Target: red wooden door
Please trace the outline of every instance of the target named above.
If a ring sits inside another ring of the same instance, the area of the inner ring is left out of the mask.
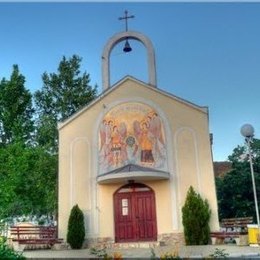
[[[117,192],[114,196],[114,206],[115,228],[115,241],[118,242],[141,241],[151,241],[157,239],[157,227],[156,223],[155,200],[154,193],[151,189],[146,186],[138,184],[140,185],[136,186],[131,185],[125,186]]]
[[[155,213],[155,205],[154,194],[150,192],[143,192],[141,193],[136,193],[135,196],[135,200],[136,206],[135,204],[136,212],[136,221],[137,229],[136,227],[137,236],[138,240],[142,240],[144,241],[151,240],[149,241],[156,240],[157,238],[156,216]]]
[[[134,218],[134,214],[132,211],[133,207],[132,206],[132,198],[131,194],[123,193],[122,194],[118,194],[115,198],[115,206],[114,204],[115,210],[115,224],[116,242],[121,241],[131,241],[134,239],[135,235],[134,224],[133,226]]]

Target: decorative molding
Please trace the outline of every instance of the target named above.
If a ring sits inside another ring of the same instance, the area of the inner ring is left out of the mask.
[[[201,174],[199,164],[198,148],[198,144],[196,132],[192,128],[188,127],[181,127],[175,132],[174,139],[174,149],[175,153],[176,171],[176,177],[178,185],[178,198],[179,212],[178,216],[181,216],[181,207],[180,203],[182,196],[181,197],[180,186],[180,174],[179,165],[177,143],[179,134],[183,131],[185,130],[190,132],[191,133],[194,147],[195,154],[196,172],[196,176],[198,187],[198,191],[200,194],[201,190]],[[180,218],[179,221],[177,222],[180,222]]]
[[[70,208],[72,208],[76,202],[75,199],[75,188],[76,190],[75,182],[76,178],[75,177],[74,167],[73,156],[75,145],[79,142],[83,142],[87,144],[87,148],[89,156],[89,161],[86,161],[87,167],[87,171],[89,175],[88,180],[88,193],[86,197],[86,202],[89,206],[88,210],[84,211],[85,214],[86,212],[85,220],[89,225],[90,229],[88,231],[88,235],[91,237],[97,237],[99,232],[98,213],[99,215],[97,208],[97,187],[96,178],[93,174],[93,164],[90,162],[93,162],[93,153],[91,153],[91,150],[90,143],[87,137],[78,137],[71,141],[70,148],[70,176],[69,174],[70,181],[70,185],[69,189],[70,199],[69,204],[70,202]]]
[[[74,205],[76,201],[75,200],[75,195],[74,188],[76,188],[75,183],[76,178],[74,171],[74,164],[73,160],[75,145],[80,142],[83,142],[87,144],[88,155],[89,154],[90,156],[90,144],[87,138],[88,137],[77,137],[71,142],[70,147],[70,207],[71,209]],[[86,161],[87,166],[89,174],[90,174],[90,163]],[[90,194],[88,194],[89,202],[88,200],[90,206],[91,201],[90,198]],[[90,188],[89,186],[89,192],[90,190],[91,186]]]
[[[169,179],[170,176],[169,173],[165,172],[158,172],[154,171],[148,172],[138,171],[133,171],[135,172],[114,173],[107,174],[99,176],[98,175],[97,181],[99,184],[118,183],[122,183],[126,181],[127,180],[133,180],[143,182],[141,181],[158,180],[165,180]]]

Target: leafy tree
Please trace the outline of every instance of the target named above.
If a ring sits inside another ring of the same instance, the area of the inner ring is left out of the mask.
[[[57,206],[56,203],[56,191],[57,157],[49,154],[42,147],[32,147],[26,146],[22,143],[14,143],[0,148],[0,176],[1,180],[0,185],[0,219],[2,218],[25,214],[34,214],[38,215],[45,214],[54,214]]]
[[[86,105],[96,97],[97,90],[96,85],[93,89],[89,84],[90,80],[89,74],[85,72],[81,73],[80,68],[82,58],[74,54],[71,58],[67,59],[63,56],[63,57],[58,67],[58,72],[49,74],[45,72],[42,76],[43,86],[41,90],[37,91],[34,95],[38,118],[37,123],[37,142],[42,146],[44,146],[50,150],[56,152],[57,150],[58,135],[57,128],[57,122],[65,120],[80,108]]]
[[[187,245],[204,245],[208,243],[210,236],[210,230],[209,223],[211,215],[211,211],[207,200],[203,200],[199,194],[195,192],[192,186],[191,186],[188,191],[184,206],[182,208],[182,220],[184,228],[184,232],[185,240]]]
[[[250,167],[248,159],[248,155],[246,146],[240,146],[235,147],[232,154],[228,158],[231,163],[232,161],[232,170],[228,173],[221,177],[217,177],[216,179],[217,195],[218,199],[219,217],[220,219],[224,218],[239,217],[252,216],[256,218],[254,199]],[[251,144],[253,159],[254,175],[257,193],[258,198],[260,198],[260,140],[254,138]]]
[[[220,219],[225,218],[243,217],[250,216],[255,216],[254,198],[253,195],[251,174],[249,169],[234,169],[223,177],[216,178],[217,195],[218,199],[219,217]],[[257,177],[256,181],[260,184],[260,180],[259,176],[255,176]],[[258,187],[258,193],[260,190]]]
[[[79,249],[82,247],[85,237],[85,232],[84,217],[83,213],[79,207],[77,206],[79,205],[75,205],[71,210],[71,212],[69,218],[68,226],[67,241],[70,245],[72,249]]]
[[[24,254],[17,252],[9,246],[7,245],[6,240],[1,237],[0,238],[0,259],[11,259],[15,260],[16,259],[23,260],[27,259],[22,255]]]
[[[233,152],[229,157],[228,155],[228,160],[233,163],[232,164],[233,169],[248,169],[249,167],[249,160],[247,148],[245,145],[238,145],[233,151]],[[258,139],[253,138],[250,144],[251,148],[253,165],[254,165],[254,171],[258,173],[260,172],[260,140]]]
[[[12,216],[24,214],[54,214],[57,207],[57,190],[58,156],[57,152],[58,140],[57,122],[66,119],[83,106],[89,103],[96,95],[96,87],[92,88],[89,84],[90,80],[89,75],[85,72],[81,73],[80,66],[82,59],[75,55],[68,59],[63,57],[58,67],[58,72],[47,74],[46,72],[42,75],[43,83],[43,88],[35,93],[34,98],[36,111],[32,107],[32,96],[30,92],[25,89],[25,77],[20,74],[17,64],[13,66],[13,71],[9,80],[3,78],[0,83],[0,219],[8,216]],[[36,129],[36,136],[34,132],[34,122]],[[34,118],[35,122],[31,119]]]
[[[19,140],[26,142],[30,140],[33,130],[33,122],[32,117],[34,111],[32,107],[32,96],[30,92],[24,86],[25,82],[25,78],[19,71],[18,65],[14,65],[10,80],[2,79],[0,83],[0,141],[3,145]]]

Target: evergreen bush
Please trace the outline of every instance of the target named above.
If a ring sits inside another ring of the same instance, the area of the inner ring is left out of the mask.
[[[83,213],[79,207],[77,206],[79,205],[75,205],[71,210],[71,212],[69,218],[68,224],[67,241],[70,245],[72,249],[79,249],[82,247],[85,237],[85,232],[84,217]]]
[[[204,245],[208,244],[210,237],[210,230],[209,223],[211,215],[211,211],[207,200],[203,200],[199,194],[195,192],[192,186],[190,186],[187,195],[184,206],[182,208],[182,221],[184,228],[184,233],[185,241],[187,245]]]

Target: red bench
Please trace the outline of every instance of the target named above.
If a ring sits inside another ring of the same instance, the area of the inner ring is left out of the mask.
[[[45,245],[49,248],[51,248],[54,244],[63,242],[63,240],[57,238],[57,228],[53,226],[14,226],[10,227],[10,232],[11,238],[13,242],[17,242],[21,245]]]
[[[249,233],[247,232],[230,232],[222,231],[219,231],[215,232],[211,232],[210,234],[211,238],[216,238],[216,242],[212,244],[223,244],[226,238],[235,239],[236,243],[240,243],[240,241],[241,237],[246,235]]]
[[[222,220],[220,224],[222,231],[212,232],[210,234],[211,238],[214,238],[215,240],[212,239],[212,243],[215,244],[223,244],[226,238],[235,239],[235,240],[237,244],[241,244],[242,240],[242,238],[248,235],[247,225],[253,223],[253,217],[243,217],[239,218],[235,218],[223,219]],[[245,242],[246,241],[242,242],[245,243]]]

